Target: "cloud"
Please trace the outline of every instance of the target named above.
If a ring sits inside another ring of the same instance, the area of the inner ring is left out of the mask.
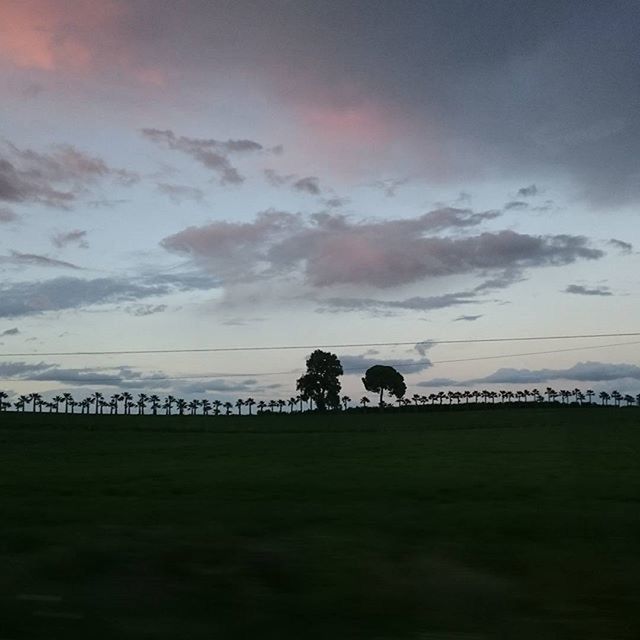
[[[613,295],[608,287],[595,287],[591,288],[580,285],[571,284],[566,287],[565,292],[567,293],[590,296],[609,296]]]
[[[435,378],[415,383],[415,386],[422,387],[434,387],[438,388],[447,387],[459,386],[461,384],[457,381],[449,378]]]
[[[319,184],[319,179],[314,176],[309,176],[300,178],[298,175],[294,174],[283,175],[278,173],[272,169],[265,169],[264,174],[267,181],[274,187],[289,186],[296,191],[313,195],[320,195],[322,191]]]
[[[630,253],[633,249],[633,245],[631,243],[612,238],[608,242],[608,244],[620,250],[621,253],[626,254]]]
[[[409,178],[405,177],[406,178],[395,179],[391,179],[379,180],[375,181],[370,185],[375,188],[382,190],[385,196],[389,198],[395,197],[398,189],[409,182]]]
[[[69,208],[79,196],[87,190],[89,186],[107,178],[126,187],[140,180],[136,173],[127,170],[110,167],[102,159],[90,156],[70,145],[55,145],[49,153],[37,152],[30,149],[21,149],[11,143],[5,143],[0,149],[0,201],[19,203],[38,203],[57,208]]]
[[[136,303],[145,298],[166,295],[177,291],[208,290],[217,286],[212,278],[198,274],[167,274],[143,275],[134,279],[110,278],[83,279],[71,277],[62,277],[41,281],[4,283],[0,284],[0,317],[6,318],[35,315],[52,311],[60,311],[114,303]]]
[[[583,382],[602,382],[628,378],[640,380],[640,367],[632,364],[617,364],[588,361],[586,362],[579,362],[571,367],[564,369],[542,369],[538,370],[503,368],[485,377],[474,380],[475,383],[542,383],[559,379]]]
[[[16,221],[18,218],[17,214],[10,209],[5,207],[0,207],[0,223],[8,223]]]
[[[322,301],[323,310],[336,311],[360,311],[395,310],[430,311],[465,304],[472,304],[477,302],[475,292],[459,292],[427,297],[417,296],[401,300],[383,300],[368,298],[327,298]]]
[[[165,304],[160,304],[156,305],[148,304],[144,304],[142,305],[132,305],[125,307],[125,311],[133,316],[142,317],[155,314],[164,312],[169,307]]]
[[[306,177],[296,180],[293,184],[293,188],[295,190],[313,195],[319,195],[321,192],[318,179],[317,177]]]
[[[454,319],[454,321],[470,321],[468,322],[474,321],[484,316],[480,315],[461,315]]]
[[[535,183],[525,187],[520,188],[517,193],[518,197],[528,198],[533,197],[537,195],[539,191]]]
[[[421,356],[425,356],[427,351],[433,348],[437,344],[431,340],[426,340],[416,344],[414,347],[415,351],[418,352]]]
[[[81,270],[82,268],[72,263],[51,258],[36,254],[22,253],[15,251],[11,251],[10,256],[0,256],[0,264],[11,264],[50,268],[66,268],[76,270]]]
[[[358,375],[364,374],[367,369],[375,365],[391,366],[400,371],[406,373],[413,373],[425,370],[433,366],[431,362],[427,357],[421,360],[407,359],[383,359],[375,357],[373,354],[353,355],[339,355],[339,359],[345,372]]]
[[[307,216],[271,210],[260,213],[253,222],[235,223],[221,221],[198,227],[190,227],[164,239],[161,245],[169,251],[191,257],[213,273],[235,280],[299,273],[307,285],[318,288],[347,284],[383,288],[391,288],[435,277],[495,271],[518,271],[533,267],[566,265],[581,259],[593,260],[604,256],[602,251],[592,248],[585,237],[568,235],[535,236],[506,230],[469,236],[453,237],[427,234],[475,226],[500,214],[493,212],[475,213],[469,210],[439,209],[411,219],[353,222],[345,215],[322,213]],[[424,300],[417,300],[417,305],[424,306]],[[428,302],[437,304],[437,298]]]
[[[200,189],[191,186],[163,183],[157,183],[157,187],[159,191],[170,198],[174,203],[178,204],[186,200],[202,201],[204,197],[204,192]]]
[[[245,179],[231,163],[229,159],[229,155],[257,152],[266,150],[262,145],[254,141],[246,139],[231,139],[224,141],[213,139],[193,138],[182,136],[177,136],[172,130],[162,130],[150,128],[145,128],[141,130],[142,135],[151,141],[167,148],[187,155],[216,174],[221,184],[241,184]]]
[[[509,201],[504,206],[505,211],[512,210],[521,210],[529,208],[529,204],[523,201]]]
[[[5,330],[2,332],[0,334],[1,337],[9,336],[18,335],[20,332],[18,328],[17,327],[13,327],[13,328]]]
[[[71,231],[58,233],[51,238],[52,244],[58,248],[63,248],[69,245],[76,245],[77,247],[85,249],[89,247],[87,240],[87,230],[73,230]]]

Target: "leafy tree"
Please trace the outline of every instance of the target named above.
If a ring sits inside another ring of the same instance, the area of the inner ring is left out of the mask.
[[[306,361],[307,373],[298,379],[296,387],[301,394],[301,399],[313,401],[320,412],[328,408],[335,409],[340,409],[340,396],[341,384],[337,376],[343,375],[343,369],[338,357],[334,354],[320,350],[315,350]]]
[[[370,392],[379,393],[379,403],[382,407],[384,391],[388,391],[393,396],[400,400],[406,392],[406,385],[404,381],[404,377],[393,367],[384,365],[374,365],[365,372],[365,376],[362,380],[366,390]]]

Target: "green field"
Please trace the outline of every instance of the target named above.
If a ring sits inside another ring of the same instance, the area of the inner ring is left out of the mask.
[[[131,417],[0,414],[0,639],[286,638],[535,639],[638,639],[640,630],[640,409],[538,408],[492,410],[245,417]]]

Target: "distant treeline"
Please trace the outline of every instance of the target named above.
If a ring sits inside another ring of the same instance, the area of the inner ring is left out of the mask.
[[[100,392],[95,392],[82,399],[76,399],[69,393],[63,393],[48,400],[38,393],[21,395],[11,402],[7,393],[0,390],[0,411],[63,413],[67,414],[152,415],[253,415],[265,413],[295,413],[316,410],[313,400],[299,395],[288,399],[256,400],[252,398],[238,399],[234,402],[204,399],[187,400],[169,395],[162,398],[157,395],[118,393],[107,396]],[[491,391],[487,390],[441,391],[426,395],[414,394],[410,397],[397,398],[393,403],[381,402],[377,407],[385,410],[393,408],[408,409],[459,407],[488,407],[548,404],[571,406],[640,406],[640,395],[621,394],[617,391],[571,390],[557,390],[547,387],[543,392],[533,389]],[[367,410],[371,402],[370,397],[364,396],[355,403],[348,395],[340,397],[340,405],[332,410]]]

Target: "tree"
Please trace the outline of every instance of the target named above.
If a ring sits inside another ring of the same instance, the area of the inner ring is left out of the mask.
[[[301,399],[313,401],[320,412],[328,408],[335,409],[340,408],[340,396],[341,384],[337,376],[343,375],[343,369],[338,357],[334,354],[316,349],[306,360],[307,372],[297,380],[296,388],[301,394]]]
[[[406,391],[406,385],[403,377],[397,370],[390,366],[382,365],[374,365],[366,371],[365,376],[362,380],[366,390],[370,392],[379,393],[379,403],[381,407],[383,403],[383,396],[385,390],[398,399],[402,398]]]

